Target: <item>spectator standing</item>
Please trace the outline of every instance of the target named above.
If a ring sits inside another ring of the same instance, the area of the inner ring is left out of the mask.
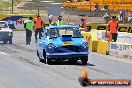
[[[116,16],[111,16],[111,21],[108,22],[109,34],[109,41],[116,42],[117,40],[118,32],[117,34],[119,25],[118,21],[116,21]]]
[[[102,8],[106,11],[110,10],[109,9],[107,4],[105,2],[104,8]]]
[[[125,19],[126,12],[123,10],[119,12],[119,21],[123,22]]]
[[[28,20],[27,19],[24,23],[24,27],[26,30],[26,45],[30,45],[32,33],[33,28],[34,30],[34,25],[33,18],[31,17],[29,17]]]
[[[132,23],[132,15],[131,13],[128,17],[128,22],[131,23]]]
[[[53,16],[51,15],[49,15],[49,24],[51,25],[53,20]]]
[[[86,22],[85,15],[81,15],[82,19],[81,17],[82,28],[84,28],[85,33],[86,31]]]
[[[99,10],[99,6],[98,3],[95,3],[94,8],[95,8],[94,11],[98,11]]]
[[[42,18],[38,15],[37,14],[37,19],[36,17],[34,21],[35,25],[35,43],[37,40],[38,33],[39,35],[39,40],[42,36],[43,29],[44,25],[44,22]]]

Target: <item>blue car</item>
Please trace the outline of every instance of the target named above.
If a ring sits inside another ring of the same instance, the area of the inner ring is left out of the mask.
[[[37,49],[36,47],[37,56],[38,56],[40,61],[43,62],[47,63],[48,64],[55,60],[69,60],[67,61],[71,63],[75,63],[79,60],[81,60],[83,65],[86,65],[88,61],[88,54],[89,54],[88,50],[89,46],[88,48],[88,43],[84,40],[80,30],[78,26],[62,25],[64,26],[49,26],[44,29],[43,36],[40,40],[39,38],[36,45]]]

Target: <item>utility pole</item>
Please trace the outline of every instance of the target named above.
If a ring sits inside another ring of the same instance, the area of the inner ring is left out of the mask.
[[[12,1],[12,15],[14,13],[13,8],[14,10],[13,5],[14,4],[13,0]]]
[[[37,14],[40,15],[40,11],[38,7],[38,11]]]
[[[91,11],[92,13],[91,6],[91,1],[89,1],[90,5],[90,17],[91,15]]]
[[[40,15],[39,3],[38,1],[35,1],[35,6],[37,9],[36,8],[37,12],[37,15]]]

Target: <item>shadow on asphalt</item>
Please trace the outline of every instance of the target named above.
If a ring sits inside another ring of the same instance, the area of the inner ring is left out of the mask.
[[[67,61],[53,61],[49,64],[47,65],[71,65],[84,66],[96,66],[94,64],[88,63],[86,65],[82,65],[81,61],[79,61],[76,63],[70,63]],[[44,62],[44,64],[45,64],[45,63]]]
[[[5,43],[1,43],[0,41],[0,45],[12,45],[14,44]]]

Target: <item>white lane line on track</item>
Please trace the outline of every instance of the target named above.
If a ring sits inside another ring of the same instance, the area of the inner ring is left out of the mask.
[[[131,59],[123,58],[118,58],[113,56],[107,55],[109,56],[105,55],[96,53],[89,53],[92,54],[98,55],[109,59],[120,61],[126,63],[132,64],[132,60]],[[125,60],[126,59],[128,60]]]
[[[7,55],[7,53],[0,51],[0,54],[3,55]]]

